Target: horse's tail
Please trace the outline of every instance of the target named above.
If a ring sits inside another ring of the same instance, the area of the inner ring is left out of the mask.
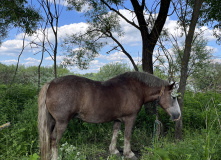
[[[46,95],[48,88],[50,84],[48,83],[46,83],[42,88],[39,94],[38,101],[38,126],[39,134],[40,148],[41,160],[48,160],[50,157],[51,149],[50,144],[51,126],[49,125],[51,125],[50,121],[51,122],[53,118],[52,117],[48,111],[48,110],[46,106]]]

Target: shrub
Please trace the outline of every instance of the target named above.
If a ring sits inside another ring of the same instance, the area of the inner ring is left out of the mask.
[[[1,98],[0,103],[0,124],[2,124],[8,122],[8,121],[12,123],[17,121],[18,120],[18,116],[17,115],[21,113],[23,111],[24,107],[24,106],[29,100],[33,100],[34,98],[37,94],[37,88],[34,87],[30,85],[14,84],[10,86],[2,85],[0,85],[0,94]]]
[[[210,92],[204,93],[200,93],[186,92],[184,100],[183,117],[183,126],[187,129],[191,129],[189,128],[196,129],[206,128],[206,124],[205,121],[207,117],[208,116],[217,117],[216,113],[215,108],[216,107],[218,116],[219,115],[221,115],[221,108],[216,106],[219,104],[221,104],[221,94],[214,93]],[[214,125],[215,129],[218,125],[217,121],[216,124]]]
[[[1,130],[0,135],[0,159],[19,159],[18,157],[24,156],[25,155],[29,155],[34,153],[38,153],[38,142],[37,121],[37,101],[36,97],[33,99],[29,99],[24,105],[24,107],[22,111],[18,112],[15,116],[16,121],[14,120],[11,124],[11,126],[5,129]],[[16,107],[10,106],[14,108]]]
[[[104,81],[114,77],[115,76],[122,74],[128,71],[132,71],[131,70],[127,64],[121,63],[111,63],[107,64],[100,68],[100,71],[96,74],[94,79],[100,81]]]

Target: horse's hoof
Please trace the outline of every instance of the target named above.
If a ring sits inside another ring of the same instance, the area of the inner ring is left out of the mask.
[[[125,158],[125,160],[137,160],[139,159],[135,156],[134,156],[130,158]]]
[[[134,156],[130,159],[133,160],[137,160],[139,159],[135,156]]]
[[[117,157],[121,157],[121,155],[119,151],[117,154],[114,155]]]
[[[121,160],[122,158],[121,159],[121,154],[119,153],[115,153],[117,154],[112,154],[112,157],[117,160]]]
[[[116,149],[111,151],[110,152],[111,155],[121,156],[120,152]]]

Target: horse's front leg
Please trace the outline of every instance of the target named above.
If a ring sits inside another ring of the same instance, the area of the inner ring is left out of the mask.
[[[116,155],[120,155],[120,154],[116,147],[118,134],[121,127],[121,122],[119,121],[115,121],[113,127],[113,134],[111,143],[109,147],[109,149],[110,153]]]
[[[123,153],[126,159],[129,159],[136,160],[137,158],[133,152],[131,151],[131,147],[130,143],[132,131],[133,126],[136,119],[136,115],[132,115],[134,116],[127,117],[124,119],[125,125],[124,140],[124,151]]]

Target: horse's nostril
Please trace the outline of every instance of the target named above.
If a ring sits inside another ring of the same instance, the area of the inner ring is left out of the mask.
[[[180,113],[175,113],[177,114],[173,114],[173,118],[174,120],[178,120],[180,117]]]

